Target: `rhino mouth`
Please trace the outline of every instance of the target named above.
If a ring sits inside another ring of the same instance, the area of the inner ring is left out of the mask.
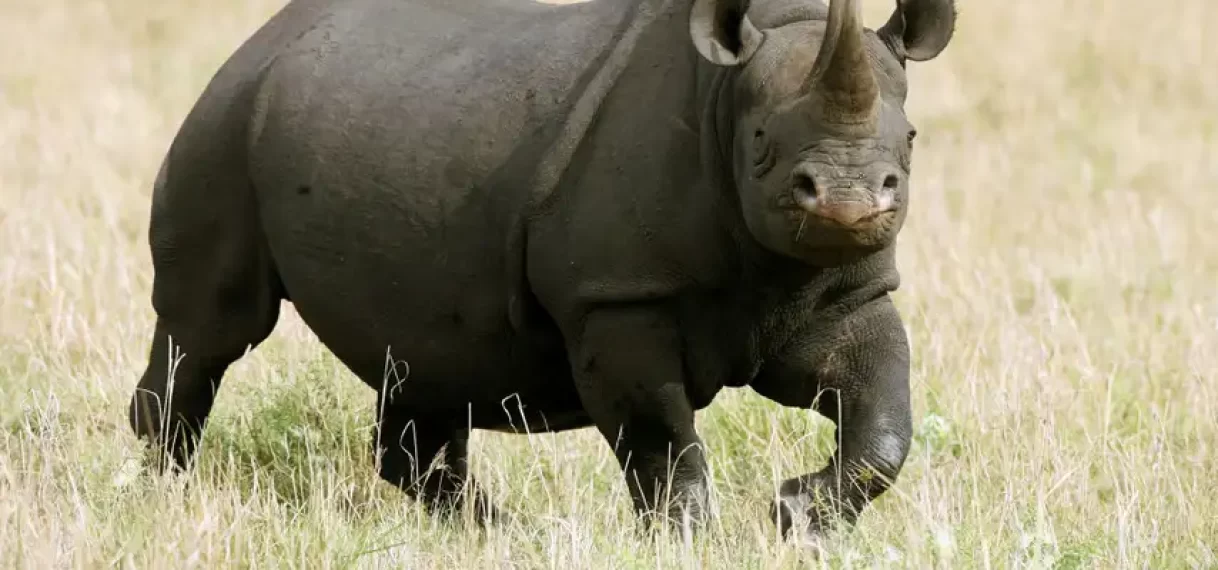
[[[813,186],[794,184],[791,189],[791,201],[799,209],[827,225],[834,225],[848,228],[866,226],[872,221],[884,215],[893,213],[897,208],[895,193],[887,188],[876,193],[854,190],[821,192]]]
[[[785,212],[789,224],[793,226],[792,240],[799,249],[807,249],[823,253],[830,250],[868,252],[881,249],[893,240],[898,213],[898,208],[894,206],[885,208],[873,208],[847,222],[837,217],[817,215],[799,207],[787,208]]]
[[[802,220],[824,226],[849,230],[864,231],[874,229],[896,213],[894,209],[875,210],[865,214],[849,222],[843,221],[837,218],[817,216],[804,211],[799,211]]]
[[[892,196],[883,196],[875,199],[865,200],[855,199],[851,200],[821,201],[811,197],[798,197],[780,201],[780,209],[792,221],[805,228],[811,227],[856,233],[868,233],[887,230],[893,219],[897,216],[900,206]]]

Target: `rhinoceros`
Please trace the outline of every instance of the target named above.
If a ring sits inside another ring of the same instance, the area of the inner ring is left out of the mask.
[[[151,301],[157,317],[146,368],[129,405],[130,426],[160,457],[156,470],[188,469],[226,368],[269,336],[286,300],[329,351],[377,394],[372,448],[379,475],[438,515],[472,507],[483,521],[513,515],[495,507],[467,471],[470,430],[546,433],[595,426],[616,454],[640,520],[706,521],[707,465],[694,417],[726,387],[746,387],[782,406],[814,409],[836,423],[837,448],[827,467],[779,484],[769,510],[784,535],[815,539],[833,524],[853,525],[864,508],[892,485],[908,454],[911,437],[908,340],[890,293],[900,285],[893,249],[907,210],[914,129],[905,112],[907,62],[936,58],[954,35],[956,12],[953,0],[901,0],[879,30],[865,28],[855,0],[600,0],[564,5],[511,0],[293,0],[267,21],[223,63],[183,121],[159,169],[152,192],[149,237],[154,273]]]

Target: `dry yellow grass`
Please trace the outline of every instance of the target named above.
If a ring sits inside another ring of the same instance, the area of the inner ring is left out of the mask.
[[[593,432],[533,437],[478,434],[474,440],[474,467],[501,502],[528,515],[530,524],[482,533],[437,524],[376,478],[365,452],[373,395],[327,354],[288,308],[270,342],[232,368],[207,434],[198,471],[182,479],[150,479],[139,474],[139,449],[125,422],[125,404],[142,368],[152,323],[146,220],[151,178],[177,126],[215,68],[282,1],[0,0],[0,428],[0,566],[30,568],[118,566],[128,568],[304,567],[527,568],[886,566],[905,567],[1097,567],[1212,568],[1218,566],[1218,275],[1218,53],[1210,36],[1218,26],[1218,4],[1208,0],[1151,3],[1122,0],[964,0],[956,40],[939,60],[911,66],[910,116],[921,129],[914,167],[913,205],[899,254],[904,283],[897,295],[914,342],[915,447],[897,487],[866,513],[855,533],[834,538],[831,557],[816,563],[775,539],[762,511],[771,483],[818,467],[829,452],[830,423],[805,412],[780,409],[746,393],[728,393],[699,418],[711,455],[721,523],[691,544],[636,539],[619,475],[608,449]],[[881,23],[891,4],[868,1],[869,23]]]

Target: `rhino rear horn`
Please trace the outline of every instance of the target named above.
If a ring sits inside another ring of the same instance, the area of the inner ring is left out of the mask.
[[[810,88],[818,92],[823,99],[825,116],[832,121],[853,124],[867,123],[874,120],[879,104],[879,88],[870,63],[865,41],[858,2],[854,0],[831,0],[825,34],[812,71],[808,79]]]

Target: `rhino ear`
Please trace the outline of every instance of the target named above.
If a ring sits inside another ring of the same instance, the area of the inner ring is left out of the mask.
[[[747,61],[760,44],[762,35],[746,16],[750,0],[695,0],[690,13],[689,29],[693,44],[701,55],[713,64],[724,66],[735,66]]]
[[[896,0],[897,7],[887,22],[877,33],[900,59],[908,59],[918,61],[930,60],[940,54],[952,39],[957,14],[953,0]]]

